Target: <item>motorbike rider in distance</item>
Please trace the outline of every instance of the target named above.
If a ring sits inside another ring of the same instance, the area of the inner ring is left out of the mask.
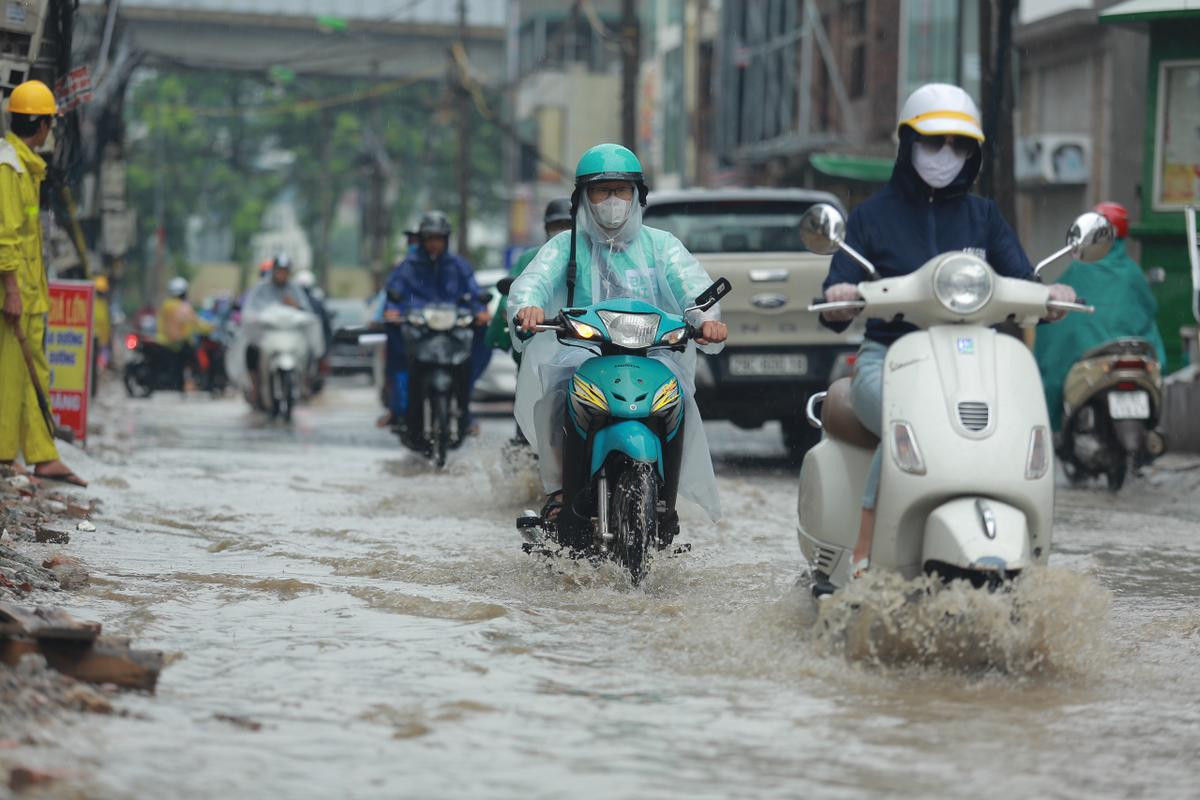
[[[969,193],[982,165],[984,136],[976,103],[962,88],[946,84],[926,84],[912,93],[902,108],[897,128],[900,147],[889,183],[862,203],[850,215],[845,228],[845,242],[877,267],[882,278],[912,273],[934,256],[958,249],[982,257],[999,275],[1037,281],[1034,271],[1016,236],[993,201]],[[865,338],[857,356],[851,388],[852,407],[863,425],[877,435],[881,434],[883,366],[888,346],[916,328],[908,322],[868,319]],[[867,569],[874,532],[874,515],[881,465],[881,448],[877,448],[869,472],[857,542],[853,551],[850,572],[853,577]],[[824,287],[825,300],[833,302],[862,299],[856,285],[870,277],[854,259],[841,250],[833,255]],[[843,331],[858,310],[824,311],[821,322],[835,331]],[[1049,286],[1051,300],[1074,302],[1075,293],[1069,286]],[[1062,311],[1049,314],[1047,319],[1061,319]]]
[[[161,305],[157,315],[156,341],[173,354],[176,359],[180,386],[186,392],[195,389],[195,376],[199,369],[196,358],[195,339],[198,334],[210,332],[212,328],[210,324],[200,319],[187,297],[189,283],[184,277],[176,276],[167,283],[168,296]]]
[[[269,276],[250,289],[245,298],[242,309],[243,321],[278,303],[311,313],[314,313],[303,290],[291,279],[292,261],[286,253],[280,253],[273,258]],[[261,391],[259,369],[260,350],[256,344],[248,342],[245,353],[245,364],[251,380],[252,388],[252,404],[256,407],[261,407]]]
[[[518,380],[515,414],[523,433],[538,452],[541,477],[548,499],[541,517],[553,522],[561,511],[564,469],[587,469],[587,464],[565,464],[563,458],[566,386],[577,367],[594,354],[583,348],[564,346],[549,332],[526,340],[538,325],[564,308],[585,306],[616,297],[641,299],[669,313],[682,314],[713,281],[674,235],[641,224],[647,193],[641,164],[633,152],[617,144],[601,144],[586,151],[578,163],[571,203],[572,229],[550,239],[511,287],[507,301],[515,349],[523,354]],[[680,379],[686,396],[679,492],[703,507],[714,521],[720,517],[719,499],[705,433],[694,399],[695,348],[690,346],[685,353],[659,352],[652,356],[663,360]],[[700,330],[695,342],[708,353],[720,352],[728,332],[715,307],[690,319]]]
[[[1107,256],[1095,263],[1072,262],[1059,280],[1096,305],[1095,314],[1072,315],[1059,324],[1038,332],[1035,344],[1035,352],[1042,378],[1052,429],[1057,432],[1062,424],[1064,382],[1073,365],[1089,350],[1111,341],[1129,337],[1144,339],[1153,344],[1160,365],[1166,365],[1164,343],[1156,323],[1157,303],[1141,268],[1127,253],[1125,243],[1129,225],[1127,209],[1115,202],[1102,202],[1093,209],[1106,217],[1113,226],[1116,238]]]
[[[454,304],[470,308],[474,313],[476,326],[482,331],[491,320],[471,266],[464,258],[448,251],[451,224],[445,212],[434,210],[423,215],[417,227],[418,246],[392,271],[385,285],[386,297],[384,316],[386,322],[399,323],[410,313],[432,303]],[[390,425],[404,427],[409,408],[407,363],[392,363],[388,380],[391,388]],[[473,353],[471,386],[478,375]],[[468,421],[468,428],[475,430],[475,423]]]

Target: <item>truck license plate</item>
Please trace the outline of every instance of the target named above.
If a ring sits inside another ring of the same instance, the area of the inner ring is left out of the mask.
[[[1112,392],[1107,395],[1111,419],[1148,419],[1150,415],[1150,405],[1149,396],[1146,391],[1132,391],[1128,392]]]
[[[808,369],[807,356],[803,354],[780,354],[731,354],[729,361],[729,373],[733,376],[799,376],[807,374]]]

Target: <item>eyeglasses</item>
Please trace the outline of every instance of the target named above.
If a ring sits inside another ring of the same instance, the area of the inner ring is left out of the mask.
[[[948,144],[958,156],[970,156],[977,146],[977,142],[969,137],[956,135],[922,135],[916,140],[922,148],[931,154],[939,152]]]
[[[628,185],[617,187],[591,186],[586,187],[589,200],[594,203],[599,203],[604,201],[613,196],[623,200],[632,200],[634,190],[632,186]]]

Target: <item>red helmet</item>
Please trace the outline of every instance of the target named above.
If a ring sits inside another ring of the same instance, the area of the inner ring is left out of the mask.
[[[1101,214],[1108,220],[1115,230],[1116,238],[1123,239],[1127,237],[1129,225],[1129,217],[1127,209],[1119,203],[1109,201],[1100,203],[1093,210]]]

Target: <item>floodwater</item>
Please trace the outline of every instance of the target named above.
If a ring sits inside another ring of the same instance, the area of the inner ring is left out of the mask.
[[[775,435],[710,424],[726,519],[717,525],[684,508],[682,538],[693,552],[656,560],[638,589],[618,569],[524,555],[512,521],[524,506],[535,505],[532,471],[499,456],[512,424],[496,418],[439,475],[371,426],[378,409],[366,387],[334,385],[316,405],[299,410],[293,430],[256,421],[239,401],[157,395],[146,402],[109,398],[92,451],[72,458],[104,503],[95,534],[77,534],[68,548],[94,571],[91,586],[64,599],[74,613],[172,655],[155,696],[122,695],[123,716],[82,716],[39,730],[40,745],[5,756],[69,771],[50,796],[121,797],[930,797],[1195,797],[1200,751],[1200,472],[1182,457],[1113,498],[1099,491],[1061,490],[1052,565],[1000,596],[957,589],[926,594],[878,576],[852,587],[853,597],[816,606],[795,582],[804,573],[795,539],[796,476],[783,469]]]

